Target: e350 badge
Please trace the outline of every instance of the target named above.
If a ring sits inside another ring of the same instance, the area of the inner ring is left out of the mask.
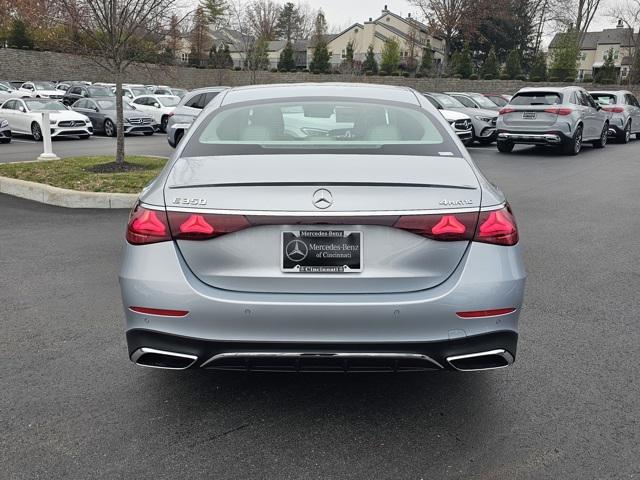
[[[191,198],[181,197],[177,197],[173,199],[172,203],[175,205],[201,206],[207,205],[207,200],[202,198]]]

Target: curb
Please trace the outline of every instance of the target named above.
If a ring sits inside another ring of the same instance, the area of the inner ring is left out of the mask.
[[[134,194],[94,192],[85,192],[60,188],[44,184],[0,176],[0,193],[6,194],[50,205],[68,208],[116,209],[131,209],[137,200],[138,195]]]

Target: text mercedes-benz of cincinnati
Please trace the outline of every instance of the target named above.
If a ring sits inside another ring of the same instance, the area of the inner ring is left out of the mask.
[[[226,90],[214,98],[193,123],[159,177],[144,190],[130,216],[120,274],[129,357],[140,366],[173,369],[199,368],[245,371],[355,371],[482,370],[511,366],[516,356],[518,324],[526,278],[515,217],[503,194],[481,174],[451,127],[426,98],[411,89],[376,85],[303,84],[242,87]]]

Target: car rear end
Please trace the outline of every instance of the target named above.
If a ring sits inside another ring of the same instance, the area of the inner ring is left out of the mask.
[[[611,91],[598,91],[594,92],[589,92],[596,102],[601,106],[603,111],[607,112],[609,120],[609,129],[608,133],[610,137],[614,137],[623,141],[628,142],[631,136],[630,119],[631,116],[628,107],[624,102],[624,93],[620,94],[619,92]]]
[[[132,361],[144,366],[180,369],[192,367],[230,370],[307,371],[406,371],[440,369],[480,370],[511,365],[516,353],[518,319],[525,279],[514,216],[502,197],[480,174],[435,109],[421,104],[409,89],[329,86],[289,86],[291,99],[284,97],[281,86],[232,90],[222,105],[208,109],[198,118],[161,176],[144,192],[130,217],[120,276],[129,351]]]
[[[558,146],[570,141],[574,132],[573,109],[569,103],[565,93],[559,89],[523,89],[514,95],[509,104],[500,110],[497,122],[497,137],[499,143]]]

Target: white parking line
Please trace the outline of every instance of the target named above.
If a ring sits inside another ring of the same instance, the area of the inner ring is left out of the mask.
[[[28,140],[18,139],[14,137],[12,138],[12,142],[25,143],[34,144],[39,143],[32,140]]]

